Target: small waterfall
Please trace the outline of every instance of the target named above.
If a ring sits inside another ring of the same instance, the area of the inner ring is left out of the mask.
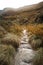
[[[17,54],[15,58],[15,65],[32,65],[32,60],[34,56],[34,52],[31,47],[31,46],[28,42],[28,35],[26,30],[23,30],[22,32],[23,34],[20,41],[20,46],[19,46]]]

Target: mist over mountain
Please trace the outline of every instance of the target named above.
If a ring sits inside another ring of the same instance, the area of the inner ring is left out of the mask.
[[[15,10],[18,14],[18,11],[22,11],[20,12],[25,11],[29,11],[39,9],[43,7],[43,2],[38,3],[40,4],[35,4],[22,7],[14,9],[15,8],[4,8],[3,10],[3,14],[5,11],[7,15],[7,11],[12,11],[13,12],[14,11],[15,13]],[[1,11],[2,11],[2,10],[1,9]]]
[[[5,8],[2,10],[0,10],[0,27],[1,25],[4,29],[5,27],[5,30],[10,31],[9,28],[11,29],[12,27],[15,28],[13,27],[17,28],[15,27],[19,28],[21,25],[21,28],[23,24],[23,26],[27,26],[26,25],[31,27],[33,25],[36,24],[34,25],[39,24],[43,24],[43,2],[41,2],[36,4],[35,4],[22,7],[17,9],[11,8]],[[33,24],[31,25],[28,24]],[[41,27],[40,29],[42,30]],[[20,25],[20,26],[19,27],[19,25]],[[13,29],[13,31],[14,31],[14,30]],[[20,29],[20,31],[21,31],[21,30]],[[43,33],[43,32],[42,31],[42,33]]]
[[[33,4],[33,5],[25,6],[20,8],[22,8],[14,9],[14,8],[5,8],[3,10],[0,10],[0,15],[3,19],[9,19],[12,18],[12,20],[15,20],[16,19],[19,20],[19,23],[24,23],[25,24],[25,23],[28,23],[31,22],[34,23],[34,22],[38,22],[39,23],[39,21],[38,20],[42,19],[43,20],[43,2],[41,2],[37,4]],[[20,22],[21,20],[22,22]],[[42,15],[42,16],[41,15]],[[41,18],[42,17],[42,18]],[[37,20],[37,21],[36,20]]]

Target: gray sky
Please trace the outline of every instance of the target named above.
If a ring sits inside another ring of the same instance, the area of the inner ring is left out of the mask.
[[[7,8],[8,7],[13,8],[17,8],[22,7],[28,5],[36,4],[37,3],[43,1],[43,0],[0,0],[0,9]]]

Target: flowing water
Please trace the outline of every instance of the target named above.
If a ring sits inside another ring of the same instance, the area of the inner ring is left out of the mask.
[[[28,35],[26,30],[23,30],[22,32],[23,34],[20,41],[20,45],[18,49],[18,51],[15,58],[15,65],[32,65],[32,60],[34,56],[34,52],[31,47],[31,46],[28,41],[29,39]]]

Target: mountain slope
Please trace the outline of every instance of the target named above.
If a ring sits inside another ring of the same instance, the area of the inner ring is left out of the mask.
[[[1,17],[5,20],[10,20],[8,19],[13,20],[15,21],[15,19],[17,24],[17,22],[21,24],[33,23],[43,23],[43,2],[42,2],[38,4],[35,4],[23,7],[17,9],[9,8],[5,8],[2,12],[0,17]],[[39,22],[39,21],[40,21],[41,22]]]

